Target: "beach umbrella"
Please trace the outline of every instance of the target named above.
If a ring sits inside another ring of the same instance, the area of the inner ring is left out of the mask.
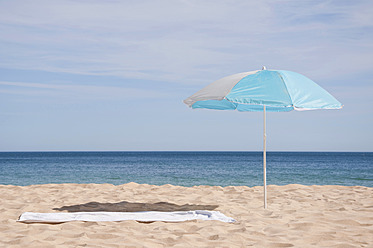
[[[263,112],[263,164],[264,208],[267,208],[266,171],[266,111],[271,112],[285,112],[295,110],[301,111],[305,110],[328,109],[341,109],[343,105],[330,94],[310,79],[298,73],[282,70],[267,70],[264,66],[261,70],[239,73],[225,77],[214,82],[184,100],[185,104],[194,109],[202,108],[206,109],[223,110],[230,110]]]

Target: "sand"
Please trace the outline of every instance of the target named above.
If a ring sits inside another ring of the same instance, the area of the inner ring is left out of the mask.
[[[177,247],[337,247],[373,247],[373,188],[357,186],[352,187],[340,186],[306,186],[300,185],[268,186],[268,210],[263,209],[263,195],[262,187],[231,186],[227,187],[209,186],[183,187],[168,185],[158,186],[130,183],[117,186],[106,184],[56,184],[23,186],[14,186],[0,185],[0,247]],[[112,222],[72,222],[60,224],[27,224],[16,222],[20,214],[27,211],[35,212],[118,211],[180,211],[197,209],[216,210],[237,220],[235,224],[216,221],[192,221],[176,223],[155,222],[151,223],[141,223],[134,221]]]

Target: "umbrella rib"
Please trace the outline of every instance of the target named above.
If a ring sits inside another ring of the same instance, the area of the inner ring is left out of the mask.
[[[286,87],[286,92],[291,102],[291,103],[290,107],[294,107],[293,100],[290,95],[289,92],[289,91],[285,82],[285,81],[282,76],[278,71],[275,71],[279,76],[284,85],[285,89]]]

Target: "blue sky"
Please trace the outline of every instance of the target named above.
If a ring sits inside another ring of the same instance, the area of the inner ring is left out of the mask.
[[[373,151],[373,62],[373,1],[232,1],[95,1],[77,0],[73,1],[47,0],[23,1],[0,1],[0,151],[77,150],[239,150],[261,151],[262,147],[262,114],[230,111],[192,110],[182,103],[184,99],[208,84],[222,77],[235,73],[260,69],[263,64],[269,69],[279,69],[295,71],[309,77],[327,90],[346,106],[341,110],[271,113],[267,114],[267,150],[280,151]]]

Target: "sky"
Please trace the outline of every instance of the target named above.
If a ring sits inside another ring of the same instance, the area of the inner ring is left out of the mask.
[[[340,110],[297,111],[267,114],[267,150],[272,151],[373,151],[373,14],[373,1],[349,1],[339,0],[331,1],[245,0],[223,1],[172,0],[168,1],[66,0],[0,1],[0,151],[262,151],[263,113],[190,109],[182,101],[203,87],[222,77],[236,73],[261,69],[263,65],[270,69],[291,70],[307,76],[329,92],[345,106]]]

